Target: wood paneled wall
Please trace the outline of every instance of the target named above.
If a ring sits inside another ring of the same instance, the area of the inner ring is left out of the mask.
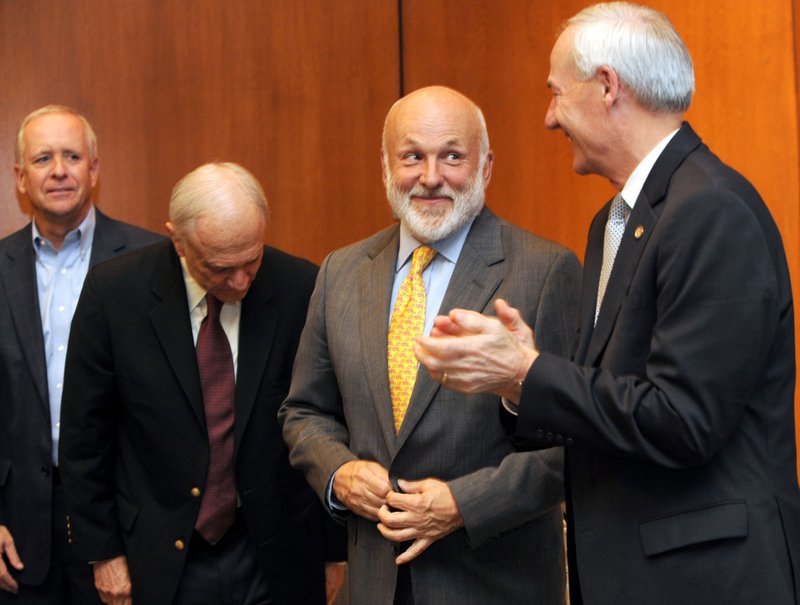
[[[0,4],[0,73],[4,74],[0,104],[0,208],[0,237],[28,222],[13,182],[13,142],[18,124],[29,111],[51,102],[69,104],[86,113],[97,129],[101,162],[98,204],[113,216],[163,232],[171,186],[187,171],[208,160],[232,160],[247,166],[261,181],[274,209],[269,242],[319,263],[328,251],[370,234],[391,221],[380,179],[379,148],[383,116],[400,93],[433,83],[452,85],[475,99],[485,111],[496,159],[488,203],[504,217],[572,248],[582,258],[590,218],[613,190],[599,177],[579,177],[572,172],[570,148],[560,133],[548,133],[542,125],[550,94],[545,86],[551,48],[559,23],[586,5],[587,1],[473,0],[117,0],[108,3],[90,0],[3,0]],[[800,0],[696,0],[689,2],[650,0],[651,5],[666,12],[684,37],[695,60],[698,92],[688,118],[711,148],[755,183],[779,223],[790,260],[796,300],[800,300],[800,145],[797,48],[800,43]]]
[[[5,0],[0,3],[0,72],[5,75],[0,101],[0,189],[4,200],[0,214],[0,236],[28,221],[17,205],[13,179],[13,140],[20,121],[29,111],[53,101],[73,106],[87,115],[97,131],[101,164],[99,206],[114,216],[163,232],[171,189],[184,174],[204,162],[219,160],[239,161],[261,181],[272,207],[273,220],[269,240],[277,246],[319,262],[328,251],[371,233],[391,220],[380,180],[379,145],[384,115],[399,93],[398,19],[396,2],[307,0],[116,0],[108,2],[89,0]]]

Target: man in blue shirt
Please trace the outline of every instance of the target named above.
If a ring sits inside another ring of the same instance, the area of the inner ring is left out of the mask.
[[[96,136],[86,118],[67,106],[49,105],[30,113],[22,122],[16,140],[15,172],[18,191],[28,200],[32,223],[0,241],[0,450],[0,603],[39,604],[68,604],[100,603],[89,566],[72,557],[68,542],[68,529],[58,471],[59,420],[65,359],[71,320],[88,269],[94,264],[161,239],[158,235],[106,217],[93,206],[90,196],[99,176]]]

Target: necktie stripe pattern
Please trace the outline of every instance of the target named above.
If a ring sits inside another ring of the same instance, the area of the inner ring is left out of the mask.
[[[418,370],[418,362],[413,351],[414,338],[422,334],[424,327],[426,307],[426,295],[422,273],[436,255],[436,250],[422,245],[414,251],[410,271],[400,287],[393,311],[389,329],[387,358],[388,362],[390,392],[391,396],[395,431],[399,431],[406,412]]]
[[[206,299],[208,312],[200,327],[196,348],[204,405],[209,442],[209,462],[206,483],[195,529],[210,543],[215,544],[235,522],[236,492],[233,459],[234,442],[233,437],[235,383],[233,361],[229,342],[220,322],[219,317],[223,303],[208,293]]]
[[[605,231],[603,251],[603,258],[598,289],[595,318],[596,323],[617,252],[624,232],[625,226],[626,204],[621,194],[617,194],[612,202],[610,209]]]

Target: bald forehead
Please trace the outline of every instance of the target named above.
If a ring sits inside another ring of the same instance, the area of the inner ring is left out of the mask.
[[[395,103],[387,116],[386,124],[387,144],[395,144],[404,137],[413,136],[415,132],[422,130],[428,133],[438,133],[443,137],[454,137],[471,142],[478,139],[481,127],[477,114],[477,108],[468,98],[453,90],[441,87],[433,87],[420,90],[410,94]]]

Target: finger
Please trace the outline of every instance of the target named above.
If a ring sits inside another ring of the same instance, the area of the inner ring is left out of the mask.
[[[398,484],[399,486],[405,494],[415,494],[422,493],[425,488],[425,480],[417,480],[419,481],[410,480],[398,479]]]
[[[487,332],[491,330],[493,322],[492,318],[485,316],[478,312],[464,309],[452,309],[449,315],[450,319],[462,332],[466,332],[474,334],[478,334]]]
[[[465,334],[464,330],[448,316],[438,316],[434,319],[434,323],[430,335],[434,337],[459,336]]]
[[[377,527],[382,536],[388,540],[397,543],[409,541],[415,539],[418,535],[416,530],[412,528],[392,529],[387,527],[381,523],[377,523]]]
[[[411,546],[398,556],[395,561],[397,565],[401,565],[410,562],[424,552],[433,541],[427,538],[417,538],[411,545]]]
[[[14,542],[10,541],[5,544],[5,554],[9,562],[14,568],[18,570],[23,570],[24,566],[16,550]]]

